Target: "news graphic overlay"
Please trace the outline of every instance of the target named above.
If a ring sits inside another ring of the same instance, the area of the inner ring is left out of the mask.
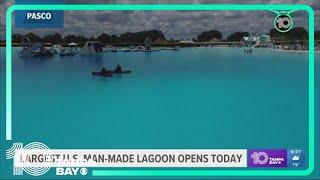
[[[15,27],[20,28],[30,28],[34,29],[39,28],[63,28],[64,20],[64,15],[63,11],[57,11],[59,10],[52,11],[32,10],[29,10],[25,11],[17,11],[15,15]],[[49,5],[56,4],[63,4],[65,0],[15,0],[15,4],[20,5],[45,4]]]
[[[10,176],[35,177],[83,177],[87,178],[102,177],[134,177],[257,176],[307,176],[313,172],[314,164],[314,24],[313,10],[308,6],[298,5],[29,5],[13,5],[7,12],[6,38],[6,138],[7,142],[6,163],[11,165],[13,170]],[[226,35],[221,31],[205,25],[207,21],[196,20],[189,24],[181,21],[161,22],[167,17],[191,14],[190,19],[202,17],[217,17],[216,13],[230,17],[240,11],[253,13],[268,12],[268,23],[264,23],[270,33],[258,32],[233,31]],[[310,40],[292,45],[286,44],[286,40],[292,38],[287,32],[295,33],[302,28]],[[13,27],[11,23],[13,12],[24,12],[25,25]],[[308,15],[307,29],[293,17],[298,10]],[[288,144],[288,140],[298,130],[300,134]],[[307,52],[301,56],[293,56],[292,51]],[[204,31],[192,30],[191,26],[200,27]],[[60,19],[61,14],[65,19],[61,29]],[[41,27],[45,23],[52,24],[47,28]],[[30,128],[20,129],[28,123]],[[82,20],[80,14],[88,14]],[[146,18],[150,22],[141,24]],[[272,116],[273,112],[278,112],[277,116]],[[123,17],[136,17],[128,19]],[[284,36],[279,37],[278,32]]]
[[[286,32],[290,31],[290,30],[293,26],[293,20],[289,14],[287,13],[280,12],[280,14],[275,18],[274,23],[275,28],[280,32]]]
[[[241,149],[237,150],[229,149],[212,150],[200,149],[174,149],[150,150],[132,149],[122,150],[116,149],[112,150],[92,149],[82,150],[60,149],[50,149],[42,143],[38,142],[28,143],[24,148],[18,144],[14,144],[8,153],[9,158],[12,159],[12,153],[9,153],[14,151],[14,157],[13,159],[15,172],[20,172],[13,175],[23,175],[24,172],[32,176],[39,176],[43,175],[49,171],[51,167],[55,169],[56,176],[63,176],[70,175],[74,176],[78,175],[85,176],[91,171],[87,168],[143,168],[147,167],[176,168],[197,168],[201,167],[212,168],[212,167],[219,168],[276,168],[299,167],[304,166],[304,154],[302,149],[247,149]],[[20,168],[22,171],[18,171]]]
[[[252,167],[287,167],[287,150],[283,149],[284,150],[250,150],[248,151],[250,158],[248,158],[249,160],[248,165]]]
[[[290,149],[288,152],[288,166],[291,167],[300,167],[305,165],[305,151],[300,149]]]

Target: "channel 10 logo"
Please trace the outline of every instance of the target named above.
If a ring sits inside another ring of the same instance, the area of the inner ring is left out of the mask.
[[[269,159],[269,157],[267,153],[265,152],[253,152],[255,153],[251,154],[251,158],[253,159],[253,164],[258,165],[263,165],[268,163]]]
[[[274,23],[274,27],[280,32],[288,32],[293,26],[293,19],[287,14],[280,14],[275,18]]]

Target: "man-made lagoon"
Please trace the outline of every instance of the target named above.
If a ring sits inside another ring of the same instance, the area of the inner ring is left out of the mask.
[[[308,141],[308,53],[294,53],[276,52],[271,49],[254,49],[253,54],[244,54],[242,48],[210,47],[212,48],[182,48],[178,51],[130,52],[105,53],[101,56],[73,56],[21,59],[18,55],[20,48],[13,48],[13,140],[25,142],[40,141],[52,148],[306,148]],[[131,74],[121,74],[110,77],[96,77],[91,75],[91,71],[97,71],[104,67],[111,69],[120,63],[124,69],[132,70]],[[4,48],[1,48],[1,81],[4,82]],[[4,95],[3,82],[0,95]],[[4,109],[4,99],[0,106]]]

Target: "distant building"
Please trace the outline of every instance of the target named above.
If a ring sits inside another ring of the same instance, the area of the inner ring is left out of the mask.
[[[205,42],[208,43],[212,43],[221,42],[221,40],[217,38],[213,38],[210,40]]]
[[[262,47],[272,47],[273,45],[273,43],[272,43],[270,35],[261,35],[259,38],[259,46]]]
[[[250,37],[243,37],[242,40],[241,40],[244,46],[257,46],[255,45],[259,44],[258,39],[258,37],[248,36]]]
[[[194,41],[190,40],[183,40],[179,41],[179,44],[194,44]]]
[[[271,40],[270,35],[262,35],[258,36],[254,36],[256,37],[251,36],[247,37],[243,37],[241,41],[244,46],[248,46],[261,47],[272,47],[273,44]]]

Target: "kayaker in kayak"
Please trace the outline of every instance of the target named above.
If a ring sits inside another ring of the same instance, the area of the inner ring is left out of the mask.
[[[108,70],[104,67],[98,72],[92,72],[92,75],[99,76],[103,76],[106,77],[104,76],[111,77],[112,77],[113,74],[112,71]]]
[[[127,74],[131,73],[131,70],[123,70],[121,66],[118,63],[116,67],[114,70],[108,70],[104,67],[102,67],[102,69],[98,72],[92,72],[92,75],[99,76],[105,76],[112,77],[114,73],[115,74]]]
[[[122,68],[118,63],[114,71],[115,72],[122,72]]]
[[[106,68],[104,67],[103,67],[100,72],[100,73],[104,73],[108,72]]]

